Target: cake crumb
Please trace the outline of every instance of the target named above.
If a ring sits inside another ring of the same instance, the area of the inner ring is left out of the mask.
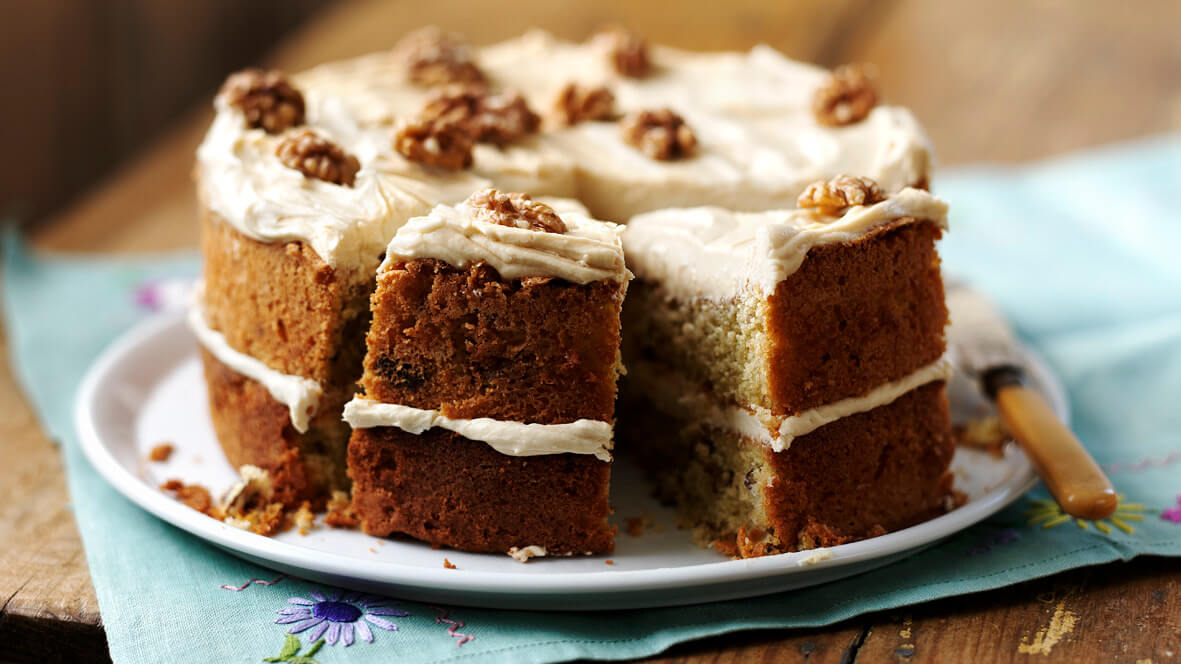
[[[615,565],[615,561],[611,559],[608,559],[603,562],[607,565]]]
[[[1003,455],[1003,447],[1011,437],[999,417],[994,414],[982,417],[970,419],[953,426],[952,433],[957,445],[982,449],[999,458]]]
[[[833,554],[831,550],[826,548],[819,548],[811,551],[808,555],[797,562],[797,566],[802,567],[815,565],[825,560],[832,558]]]
[[[347,491],[335,490],[326,505],[327,511],[324,522],[332,528],[355,528],[359,522],[351,506],[351,499]]]
[[[949,512],[959,508],[968,502],[969,496],[964,492],[956,488],[952,488],[951,493],[944,497],[944,507],[945,511]]]
[[[547,555],[547,550],[543,547],[534,545],[523,547],[511,547],[507,552],[508,555],[521,563],[527,563],[531,557],[543,557]]]
[[[376,554],[377,552],[375,548],[371,547],[368,550],[372,553]]]
[[[148,455],[149,460],[153,462],[163,462],[168,460],[174,451],[174,445],[171,443],[165,442],[156,445],[152,447]]]
[[[306,536],[314,527],[314,520],[315,516],[310,507],[310,502],[304,501],[296,512],[293,517],[294,524],[298,529],[299,535]]]
[[[446,558],[443,558],[443,567],[447,569],[459,569]]]
[[[216,506],[208,489],[200,485],[188,485],[178,479],[170,479],[159,486],[160,489],[174,494],[174,497],[188,507],[202,513],[215,518],[221,518],[221,510]]]
[[[663,526],[657,523],[646,514],[635,517],[624,517],[624,530],[629,536],[638,537],[648,532],[663,532]]]

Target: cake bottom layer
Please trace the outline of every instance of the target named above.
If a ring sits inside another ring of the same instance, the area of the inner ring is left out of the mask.
[[[276,400],[262,384],[235,371],[202,348],[201,352],[213,425],[220,444],[229,462],[236,468],[249,463],[268,472],[275,492],[275,500],[292,507],[307,499],[317,509],[323,506],[333,490],[346,490],[350,487],[344,464],[350,428],[341,419],[343,400],[339,390],[330,391],[321,401],[318,412],[312,417],[307,433],[298,433],[292,425],[288,406]]]
[[[381,536],[400,533],[434,544],[463,550],[506,553],[514,548],[543,547],[548,556],[605,552],[613,550],[613,528],[607,524],[610,464],[591,455],[563,454],[537,456],[507,456],[485,444],[442,429],[431,429],[417,435],[390,426],[354,430],[348,449],[348,472],[353,481],[353,507],[366,534]]]
[[[710,545],[731,556],[750,557],[840,544],[904,528],[945,512],[953,502],[951,465],[954,449],[943,380],[919,387],[888,404],[832,422],[796,439],[782,453],[733,431],[676,420],[637,400],[624,404],[616,430],[621,448],[632,450],[658,483],[661,497],[676,504],[682,525],[693,528],[696,542]]]

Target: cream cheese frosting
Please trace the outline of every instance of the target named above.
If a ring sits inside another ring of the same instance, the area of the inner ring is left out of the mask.
[[[393,426],[413,434],[419,434],[432,428],[441,428],[457,433],[466,438],[484,442],[500,453],[512,456],[534,456],[566,453],[591,454],[602,461],[611,461],[611,451],[613,447],[613,426],[608,422],[584,419],[562,424],[544,424],[497,420],[489,418],[461,419],[446,417],[436,410],[421,409],[403,405],[378,402],[357,396],[344,406],[344,419],[355,429]]]
[[[622,227],[612,223],[593,220],[581,213],[581,206],[573,201],[541,199],[556,210],[568,229],[562,234],[502,225],[482,220],[480,213],[465,202],[454,206],[437,205],[429,214],[409,220],[396,234],[386,249],[386,258],[378,272],[385,272],[394,262],[424,258],[436,258],[461,269],[481,261],[496,269],[502,278],[508,280],[539,276],[557,277],[579,285],[602,280],[625,281],[631,277],[625,265],[621,237]]]
[[[318,382],[308,378],[282,373],[268,367],[262,362],[231,347],[221,333],[209,327],[205,320],[198,298],[188,310],[187,323],[201,345],[222,363],[237,372],[263,385],[276,401],[288,407],[292,425],[299,433],[306,433],[310,419],[317,409],[324,390]]]
[[[906,188],[883,201],[869,206],[849,207],[840,217],[828,217],[809,210],[783,210],[753,213],[744,213],[713,207],[663,210],[634,217],[624,230],[624,245],[630,267],[638,277],[659,283],[675,297],[732,298],[749,285],[770,294],[778,283],[799,269],[810,249],[817,245],[851,241],[888,222],[908,218],[936,224],[947,229],[947,203],[923,190]]]
[[[660,410],[678,418],[732,431],[767,445],[777,453],[789,448],[793,440],[839,419],[888,404],[918,387],[938,380],[949,380],[953,372],[951,358],[946,354],[937,360],[901,378],[878,386],[866,393],[809,409],[789,416],[775,416],[761,407],[741,408],[725,404],[703,388],[681,374],[645,361],[632,363],[629,379],[638,393],[643,394]]]
[[[571,82],[607,85],[615,95],[617,112],[668,107],[682,115],[698,137],[698,150],[690,159],[654,161],[625,142],[614,122],[586,122],[565,128],[553,124],[504,148],[478,144],[472,170],[448,173],[409,162],[392,150],[394,132],[417,114],[432,91],[407,82],[403,62],[391,51],[321,66],[292,78],[307,100],[307,125],[358,158],[361,168],[352,187],[322,182],[282,165],[274,151],[282,137],[247,127],[240,113],[218,99],[214,122],[198,152],[199,187],[204,204],[245,235],[266,242],[305,240],[329,265],[371,272],[397,229],[413,217],[424,215],[436,205],[456,203],[482,187],[579,198],[600,218],[622,221],[637,214],[663,208],[716,205],[740,211],[790,207],[798,193],[810,182],[843,173],[870,176],[889,192],[926,180],[931,164],[929,141],[907,110],[879,104],[862,122],[839,128],[821,127],[812,116],[810,98],[827,77],[823,69],[791,61],[764,45],[745,53],[695,53],[660,47],[652,48],[653,73],[639,80],[621,76],[612,69],[600,44],[564,42],[538,30],[476,51],[477,62],[498,89],[519,89],[536,112],[548,113],[561,87]]]

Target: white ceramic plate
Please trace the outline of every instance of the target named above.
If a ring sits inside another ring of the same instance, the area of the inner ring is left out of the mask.
[[[191,510],[156,488],[170,477],[206,486],[216,495],[233,483],[237,475],[222,454],[212,430],[196,344],[180,314],[164,314],[133,329],[106,351],[90,370],[79,393],[75,416],[85,454],[108,482],[128,498],[160,518],[241,557],[290,574],[340,586],[408,599],[500,608],[579,609],[633,608],[698,603],[753,596],[813,585],[860,573],[910,555],[995,513],[1030,488],[1036,477],[1026,457],[1011,443],[1002,459],[969,449],[958,449],[953,465],[958,485],[971,498],[962,508],[902,531],[827,549],[735,561],[691,544],[688,533],[674,528],[671,511],[652,500],[638,470],[620,461],[613,470],[614,519],[645,516],[657,525],[639,536],[629,536],[621,527],[613,555],[534,559],[523,565],[506,556],[431,549],[426,544],[404,539],[379,539],[354,531],[319,526],[305,536],[290,532],[269,538],[236,529]],[[1036,378],[1060,414],[1066,414],[1061,390],[1040,363],[1034,362]],[[162,464],[145,461],[149,449],[165,440],[176,445],[172,458]],[[954,409],[977,408],[968,389],[952,387]],[[459,569],[444,569],[445,557]]]

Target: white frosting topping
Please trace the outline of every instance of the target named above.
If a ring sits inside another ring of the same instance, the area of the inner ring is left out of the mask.
[[[302,434],[307,431],[310,418],[317,410],[323,390],[319,383],[308,378],[281,373],[268,367],[260,361],[233,348],[226,341],[224,335],[210,328],[205,321],[198,297],[188,312],[187,322],[201,345],[221,362],[235,371],[263,385],[276,400],[288,407],[293,427]]]
[[[484,442],[500,453],[511,456],[534,456],[566,453],[591,454],[604,461],[610,461],[613,444],[613,426],[607,422],[583,419],[563,424],[544,424],[497,420],[489,418],[457,419],[446,417],[436,410],[419,409],[403,405],[383,403],[357,397],[345,405],[344,418],[354,429],[393,426],[413,434],[419,434],[432,428],[442,428],[457,433],[466,438]]]
[[[198,152],[200,188],[204,203],[245,235],[265,242],[306,241],[329,265],[356,268],[368,272],[375,268],[390,237],[410,217],[427,212],[434,203],[458,201],[488,182],[468,173],[427,173],[386,149],[392,138],[389,128],[362,128],[345,109],[340,99],[307,91],[307,124],[360,160],[361,168],[352,187],[311,178],[281,163],[275,152],[283,137],[246,127],[241,115],[218,100],[218,113]]]
[[[952,374],[952,363],[946,354],[937,360],[900,379],[883,384],[862,395],[848,398],[806,410],[790,416],[776,416],[761,408],[746,409],[724,404],[711,394],[682,375],[643,361],[630,363],[629,381],[659,409],[675,417],[735,432],[768,445],[776,452],[787,450],[794,438],[805,435],[839,419],[884,405],[925,384],[939,380],[949,380]]]
[[[482,220],[479,211],[464,203],[454,206],[437,206],[426,216],[413,218],[399,230],[387,248],[385,261],[379,270],[384,273],[394,261],[422,258],[436,258],[463,270],[473,263],[483,262],[496,269],[502,278],[509,280],[535,276],[550,276],[581,284],[602,280],[625,281],[631,277],[625,266],[621,237],[622,227],[611,223],[593,220],[578,211],[581,206],[574,202],[552,201],[568,230],[564,233],[554,233],[502,225]]]
[[[906,188],[875,205],[850,207],[839,217],[827,217],[810,210],[783,210],[753,213],[735,212],[714,207],[663,210],[633,217],[624,231],[624,244],[630,269],[641,279],[651,280],[678,297],[732,298],[749,285],[770,295],[777,284],[799,268],[811,248],[818,245],[851,241],[886,223],[902,218],[912,218],[947,227],[947,204],[922,189]]]
[[[490,184],[502,190],[580,198],[598,217],[621,221],[639,213],[670,207],[716,205],[741,211],[791,207],[796,195],[810,182],[843,173],[870,176],[891,191],[926,179],[931,161],[928,141],[909,111],[880,105],[861,122],[842,128],[822,127],[814,120],[809,100],[827,78],[823,69],[790,61],[769,47],[757,47],[746,53],[696,53],[653,47],[654,73],[641,79],[622,77],[612,70],[600,45],[569,43],[538,31],[477,51],[477,62],[497,87],[520,89],[536,112],[548,113],[560,89],[569,82],[606,85],[614,92],[618,112],[667,107],[682,115],[699,140],[693,157],[674,161],[652,160],[624,141],[615,122],[585,122],[569,127],[550,126],[505,148],[477,145],[473,170],[452,173],[408,162],[392,150],[394,131],[418,113],[432,91],[408,83],[401,59],[388,52],[321,66],[292,78],[307,100],[307,125],[358,158],[362,167],[352,188],[319,181],[283,165],[274,152],[281,138],[246,126],[239,112],[219,101],[215,120],[198,153],[201,196],[207,205],[245,235],[267,242],[306,240],[328,264],[371,271],[396,230],[412,217],[425,214],[436,204],[451,204]]]

